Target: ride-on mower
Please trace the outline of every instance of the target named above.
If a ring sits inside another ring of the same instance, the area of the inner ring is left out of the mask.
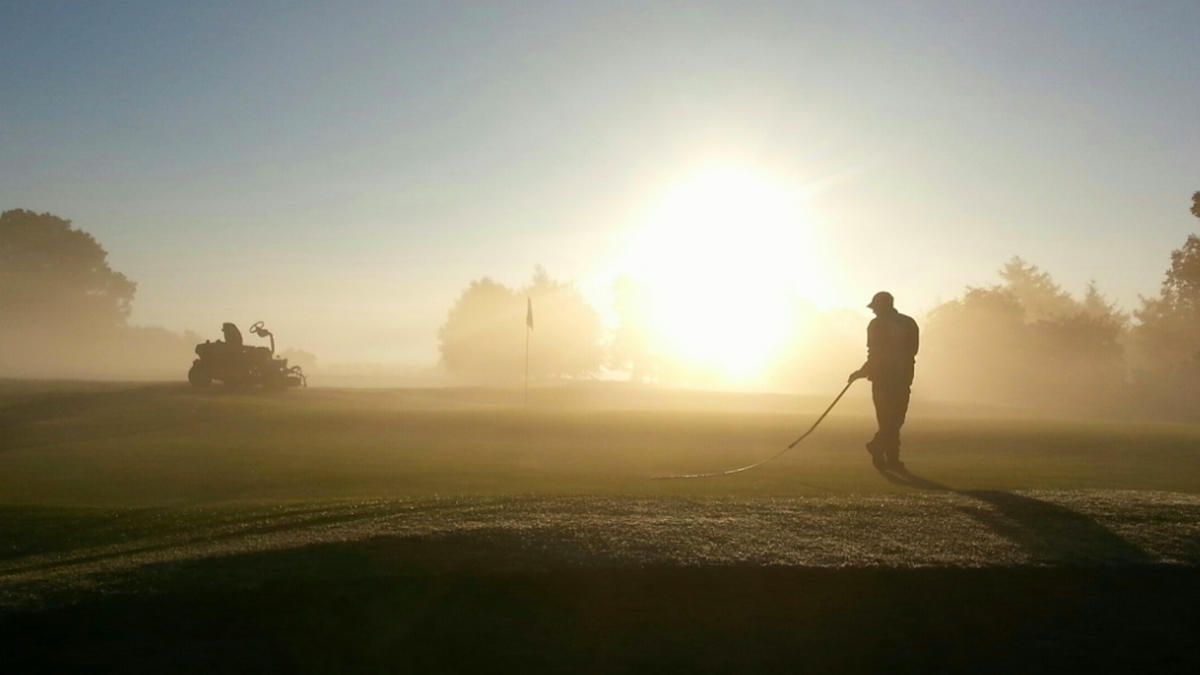
[[[250,327],[250,332],[261,338],[270,338],[270,347],[243,345],[240,332],[234,324],[226,323],[223,328],[225,341],[206,341],[196,346],[195,351],[199,358],[194,361],[188,373],[188,380],[194,387],[207,387],[215,380],[231,385],[246,386],[261,386],[281,389],[287,387],[306,386],[306,379],[299,365],[288,367],[287,359],[275,357],[275,343],[273,335],[260,320]]]

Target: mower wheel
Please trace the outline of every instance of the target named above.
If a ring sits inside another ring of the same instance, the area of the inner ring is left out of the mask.
[[[210,386],[212,379],[211,375],[200,364],[193,364],[188,373],[188,381],[194,387],[202,388]]]

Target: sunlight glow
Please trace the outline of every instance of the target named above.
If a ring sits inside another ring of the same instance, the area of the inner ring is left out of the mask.
[[[714,371],[734,382],[748,382],[756,378],[793,332],[798,301],[825,307],[831,296],[811,224],[804,214],[802,188],[791,189],[762,175],[744,169],[720,167],[701,170],[666,192],[629,243],[621,270],[645,286],[651,307],[650,331],[666,352],[692,367]]]

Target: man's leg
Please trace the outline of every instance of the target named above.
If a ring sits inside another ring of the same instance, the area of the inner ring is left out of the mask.
[[[893,468],[903,468],[899,458],[900,446],[900,430],[905,421],[910,398],[910,385],[905,381],[891,383],[887,388],[886,438],[885,453],[887,465]],[[881,426],[881,432],[885,428]]]
[[[885,430],[889,427],[890,414],[886,387],[883,383],[872,381],[872,397],[876,415],[878,429],[871,441],[867,443],[867,448],[872,458],[873,465],[878,468],[883,468],[886,463],[888,438]]]

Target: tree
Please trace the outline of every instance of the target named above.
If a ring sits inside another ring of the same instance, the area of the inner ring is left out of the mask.
[[[577,377],[595,374],[603,364],[603,346],[604,328],[598,315],[573,285],[554,281],[539,265],[529,285],[517,292],[486,277],[472,282],[459,297],[439,331],[439,347],[442,365],[449,374],[470,380],[498,384],[519,382],[524,372],[524,354],[526,297],[532,302],[536,327],[532,335],[529,372],[532,377]]]
[[[524,303],[511,289],[485,277],[469,284],[451,309],[438,334],[442,365],[448,373],[479,381],[500,382],[517,381],[521,376],[523,367]]]
[[[1018,256],[1013,256],[999,272],[1005,287],[1009,291],[1024,310],[1026,319],[1031,322],[1068,316],[1077,312],[1079,308],[1078,303],[1052,279],[1049,273],[1040,270],[1037,266],[1028,263]]]
[[[1194,417],[1200,404],[1200,237],[1191,233],[1180,248],[1171,252],[1171,264],[1166,272],[1157,297],[1141,299],[1142,307],[1134,313],[1137,323],[1132,330],[1136,360],[1135,381],[1140,399],[1157,413],[1180,414]],[[1193,194],[1192,214],[1200,219],[1200,192]]]
[[[945,303],[929,313],[922,366],[922,381],[932,381],[938,394],[1022,405],[1052,406],[1095,411],[1110,408],[1126,382],[1124,351],[1120,343],[1127,320],[1092,282],[1079,302],[1066,292],[1048,274],[1018,258],[1011,259],[999,273],[1006,283],[983,288],[969,288],[962,298]]]
[[[550,278],[544,268],[537,266],[530,284],[520,294],[530,299],[537,318],[530,363],[530,374],[542,377],[577,377],[593,375],[603,366],[605,355],[603,342],[605,330],[599,315],[573,284],[560,282]]]
[[[1114,303],[1110,302],[1100,291],[1095,281],[1090,279],[1085,289],[1084,298],[1080,305],[1083,314],[1094,317],[1108,317],[1117,319],[1124,325],[1126,318],[1122,313],[1118,311]]]
[[[919,363],[919,378],[939,398],[964,398],[997,402],[1008,402],[1021,397],[1026,389],[1023,352],[1028,340],[1025,312],[1014,293],[999,286],[981,288],[969,287],[962,298],[949,301],[933,309],[927,317]]]
[[[1195,359],[1200,346],[1200,237],[1191,233],[1181,248],[1171,252],[1171,264],[1167,271],[1158,296],[1153,298],[1142,298],[1142,307],[1134,313],[1139,324],[1135,329],[1135,340],[1145,364],[1151,369],[1172,368]],[[1200,192],[1193,195],[1192,213],[1200,219]]]
[[[16,208],[0,214],[0,326],[5,330],[61,331],[66,330],[90,332],[110,329],[125,325],[137,285],[108,265],[106,251],[89,233],[71,227],[71,221],[46,213],[40,214]]]

